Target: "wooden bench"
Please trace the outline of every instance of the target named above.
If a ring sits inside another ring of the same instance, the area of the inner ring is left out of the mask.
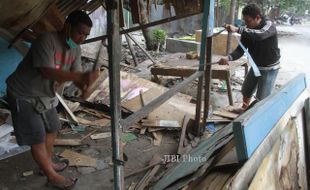
[[[212,65],[212,79],[214,79],[225,80],[227,85],[227,89],[229,104],[232,105],[234,104],[233,101],[231,83],[230,77],[234,72],[237,67],[243,66],[245,69],[245,76],[247,73],[248,69],[248,65],[246,61],[245,60],[243,61],[234,61],[232,62],[228,65]],[[172,76],[187,77],[191,75],[195,72],[197,71],[197,67],[172,67],[163,66],[159,67],[155,67],[151,68],[151,74],[154,75],[155,82],[160,82],[158,75],[165,76]]]

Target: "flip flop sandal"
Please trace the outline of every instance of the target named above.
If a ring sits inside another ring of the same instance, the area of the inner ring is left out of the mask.
[[[79,179],[75,178],[69,177],[70,178],[65,178],[65,179],[64,183],[53,183],[49,181],[46,183],[46,187],[51,187],[64,190],[68,190],[73,188],[78,180]]]
[[[62,166],[57,169],[54,170],[57,172],[61,172],[65,170],[69,165],[69,160],[67,159],[60,159],[62,160],[58,160],[56,164],[59,165],[61,164]],[[39,172],[39,174],[43,176],[45,175],[43,170],[40,169]]]
[[[56,163],[57,165],[61,164],[62,166],[59,168],[54,170],[57,172],[61,172],[65,170],[69,165],[69,160],[67,159],[63,159],[61,160]]]

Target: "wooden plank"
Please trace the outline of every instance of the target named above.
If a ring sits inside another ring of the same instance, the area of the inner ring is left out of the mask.
[[[300,74],[292,80],[289,83],[282,87],[280,91],[258,103],[249,111],[244,114],[235,121],[233,127],[236,138],[236,144],[238,156],[238,159],[242,162],[248,159],[253,153],[267,135],[276,124],[300,95],[306,87],[306,80],[304,74]]]
[[[110,126],[111,120],[103,118],[104,119],[100,119],[92,121],[82,118],[78,118],[80,117],[77,118],[79,123],[84,125],[95,126],[100,126],[104,127],[106,126]]]
[[[153,141],[154,146],[160,146],[161,145],[162,137],[163,136],[161,132],[152,132],[152,133],[154,137],[154,143]]]
[[[259,166],[266,154],[270,151],[272,146],[275,142],[279,136],[285,129],[286,125],[291,117],[292,116],[296,116],[297,113],[300,112],[303,107],[304,103],[304,101],[308,96],[309,98],[309,93],[306,91],[304,91],[293,104],[286,112],[277,123],[255,151],[248,161],[244,164],[242,168],[234,178],[235,178],[230,184],[233,190],[234,189],[247,189],[250,182],[254,176]],[[235,139],[236,141],[236,136]]]
[[[106,138],[111,137],[111,132],[106,132],[104,133],[100,133],[94,134],[90,136],[92,140],[96,140]]]
[[[59,146],[78,146],[82,145],[82,141],[79,139],[55,139],[54,145]]]
[[[213,117],[207,119],[207,124],[208,122],[215,123],[228,123],[232,121],[231,119],[223,118],[211,118]]]
[[[278,137],[276,141],[272,146],[272,148],[269,153],[265,156],[260,165],[253,179],[249,185],[249,190],[270,189],[306,189],[305,187],[298,185],[299,178],[303,178],[306,176],[299,176],[297,167],[297,163],[299,159],[298,142],[297,138],[296,121],[290,120],[288,124],[282,134],[278,134]]]
[[[105,114],[99,111],[94,109],[88,108],[83,107],[83,109],[81,111],[95,116],[99,118],[102,118],[111,119],[111,116]]]
[[[79,123],[78,119],[76,117],[69,108],[66,104],[62,97],[57,93],[56,92],[56,97],[57,97],[61,104],[65,109],[66,111],[74,122]]]
[[[86,139],[96,132],[98,130],[96,129],[94,130],[81,138],[81,142],[82,141]]]
[[[180,128],[180,125],[178,121],[172,120],[163,120],[157,119],[159,120],[153,120],[146,119],[142,120],[142,126],[147,127],[154,127],[171,128]]]
[[[69,161],[69,165],[72,166],[83,166],[96,167],[96,159],[92,158],[88,156],[83,155],[76,152],[74,152],[70,150],[66,150],[59,156],[61,156],[68,159]]]
[[[181,68],[163,67],[152,67],[151,70],[150,69],[152,75],[172,76],[187,77],[191,75],[197,71],[197,68]]]
[[[173,87],[162,95],[151,102],[138,111],[134,113],[125,119],[121,120],[121,125],[126,129],[132,124],[140,120],[149,114],[149,113],[162,104],[186,86],[191,82],[202,75],[203,75],[203,72],[196,72],[196,73],[192,75],[181,83]]]
[[[213,115],[221,116],[227,118],[234,119],[238,117],[239,115],[225,110],[221,110],[219,111],[215,111],[214,110]]]

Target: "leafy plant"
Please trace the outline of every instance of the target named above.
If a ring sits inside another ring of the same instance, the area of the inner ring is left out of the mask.
[[[166,39],[167,33],[165,30],[158,28],[154,29],[153,28],[152,34],[153,32],[153,37],[154,43],[155,43],[157,48],[157,52],[159,51],[160,45],[163,45],[164,44]]]
[[[167,33],[166,32],[166,31],[159,28],[155,28],[157,29],[153,29],[153,36],[156,43],[163,43],[165,41]]]

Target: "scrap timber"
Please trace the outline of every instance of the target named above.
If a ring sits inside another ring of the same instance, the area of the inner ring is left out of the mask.
[[[226,180],[225,185],[233,190],[246,189],[261,189],[270,185],[276,189],[282,189],[299,186],[303,189],[307,189],[307,176],[305,148],[306,148],[303,129],[303,115],[301,111],[304,105],[305,100],[309,97],[309,93],[306,89],[305,76],[299,75],[282,88],[276,93],[257,104],[234,121],[215,133],[211,137],[204,140],[184,157],[180,157],[181,161],[176,163],[172,168],[168,169],[164,176],[152,187],[153,190],[166,189],[195,189],[203,183],[210,187],[211,179],[218,180],[224,176]],[[225,173],[214,175],[213,168],[217,167],[220,162],[229,164],[225,166],[221,165],[220,167],[225,167],[227,171],[232,170],[229,174]],[[265,121],[270,119],[270,113],[265,110],[277,109],[273,112],[272,125]],[[245,132],[239,134],[234,131],[237,123]],[[246,163],[243,151],[253,149],[253,152],[249,152]],[[214,181],[213,189],[222,189],[225,184],[217,185]],[[272,160],[266,161],[272,157],[274,161],[278,158],[279,167],[278,170]],[[253,121],[261,121],[266,123],[255,122],[260,125],[253,125]],[[253,132],[250,134],[245,131],[250,128]],[[299,157],[294,156],[294,152],[298,152]],[[238,172],[235,166],[242,167]],[[250,141],[244,141],[244,140],[251,136]],[[270,180],[270,173],[275,173]],[[227,162],[227,160],[235,160],[232,162]],[[187,159],[192,157],[192,161]],[[226,179],[228,176],[231,180]],[[266,180],[264,176],[269,178]],[[243,141],[243,144],[239,145]]]

